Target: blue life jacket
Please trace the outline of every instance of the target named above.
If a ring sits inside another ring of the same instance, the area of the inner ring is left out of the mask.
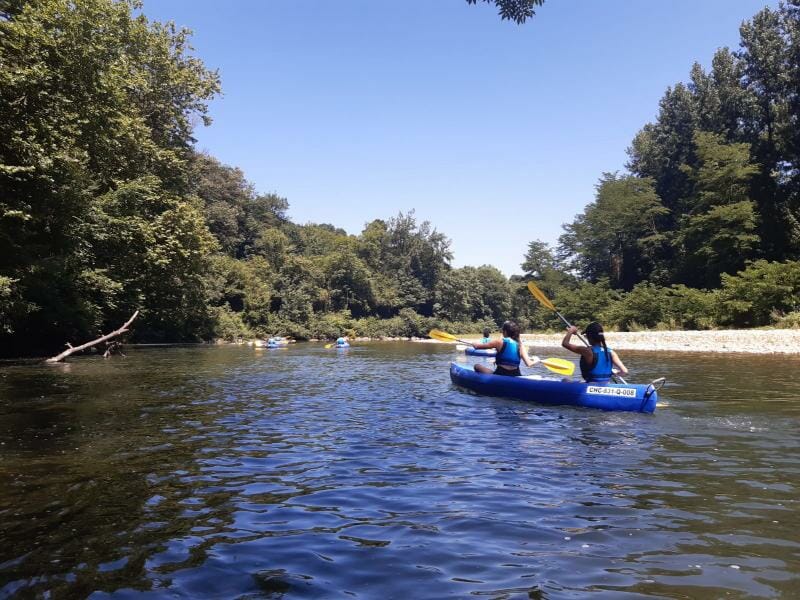
[[[590,366],[582,355],[580,361],[580,367],[583,378],[587,382],[607,383],[612,377],[612,364],[611,349],[605,349],[600,345],[596,345],[591,347],[593,354],[592,364]]]
[[[345,344],[345,339],[341,337],[336,340],[336,344],[341,346]]]
[[[480,343],[485,344],[490,342],[492,340],[488,337],[483,337]]]
[[[520,364],[520,351],[518,342],[510,338],[503,337],[503,345],[496,356],[496,364],[511,369],[518,369]]]

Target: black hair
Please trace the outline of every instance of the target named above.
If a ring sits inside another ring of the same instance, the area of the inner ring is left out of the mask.
[[[589,342],[593,346],[599,344],[601,344],[606,352],[608,351],[602,325],[596,321],[589,324],[586,328],[584,332]]]
[[[511,338],[518,342],[519,342],[520,328],[515,322],[508,320],[503,323],[502,328],[503,335]]]
[[[484,328],[483,331],[483,336],[485,337],[489,337],[490,333],[491,333],[489,328]]]

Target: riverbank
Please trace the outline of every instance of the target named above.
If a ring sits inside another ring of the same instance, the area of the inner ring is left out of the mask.
[[[800,354],[800,329],[751,329],[747,330],[677,331],[613,332],[606,332],[608,346],[620,350],[685,352],[709,352],[763,354]],[[563,334],[523,334],[522,339],[528,346],[545,347],[560,347]],[[465,336],[464,340],[478,342],[479,336]],[[419,340],[424,342],[441,343],[434,340]]]

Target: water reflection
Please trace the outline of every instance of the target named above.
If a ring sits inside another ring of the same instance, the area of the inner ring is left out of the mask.
[[[0,551],[0,596],[91,597],[174,594],[192,598],[247,597],[431,597],[479,595],[510,598],[654,597],[790,597],[800,589],[800,536],[795,528],[800,461],[795,449],[800,414],[792,384],[773,377],[796,359],[625,354],[641,381],[667,375],[666,406],[649,415],[545,407],[465,393],[450,386],[446,371],[453,349],[411,344],[369,344],[339,352],[308,344],[279,351],[257,351],[244,347],[147,349],[131,352],[126,360],[78,359],[66,368],[8,364],[0,369],[0,523],[5,543]]]

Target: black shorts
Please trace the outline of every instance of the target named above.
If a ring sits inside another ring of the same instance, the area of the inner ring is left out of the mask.
[[[497,366],[494,372],[495,375],[512,376],[521,376],[521,372],[519,368],[511,370],[506,369],[502,367]]]

